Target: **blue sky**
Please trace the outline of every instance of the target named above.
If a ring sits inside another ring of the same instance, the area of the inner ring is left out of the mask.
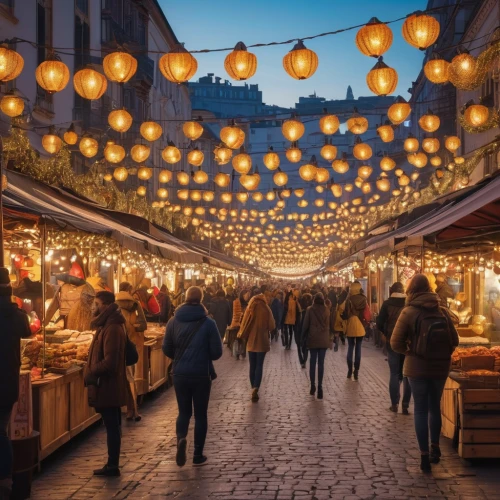
[[[248,45],[304,37],[365,23],[374,16],[383,21],[393,20],[415,11],[425,9],[427,2],[423,0],[358,0],[354,1],[334,0],[287,0],[255,0],[251,1],[191,0],[187,3],[176,0],[159,0],[167,18],[178,38],[188,50],[233,47],[239,40]],[[306,46],[318,53],[319,67],[313,77],[304,81],[296,81],[286,74],[282,65],[282,57],[293,45],[284,45],[251,49],[258,58],[257,74],[247,82],[258,83],[266,103],[289,107],[298,101],[298,97],[315,93],[329,99],[344,99],[348,85],[352,86],[355,98],[361,95],[372,95],[366,84],[366,75],[376,62],[374,58],[364,56],[357,50],[354,39],[357,29],[340,34],[328,36],[305,42]],[[395,37],[391,48],[384,56],[384,61],[398,71],[399,81],[396,93],[409,97],[407,90],[420,71],[423,54],[406,43],[401,35],[402,20],[390,25]],[[196,55],[199,64],[198,71],[193,80],[210,73],[229,79],[224,69],[224,61],[227,51]]]

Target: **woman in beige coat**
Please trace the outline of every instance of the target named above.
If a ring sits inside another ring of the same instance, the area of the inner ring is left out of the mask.
[[[348,340],[347,362],[348,368],[347,378],[350,379],[353,374],[355,379],[358,380],[358,374],[360,367],[362,342],[365,335],[365,330],[363,324],[363,315],[367,302],[366,298],[362,293],[361,283],[354,281],[350,287],[349,294],[346,300],[344,313],[344,317],[347,321],[346,326],[346,336]],[[353,353],[354,355],[354,372],[353,369]]]

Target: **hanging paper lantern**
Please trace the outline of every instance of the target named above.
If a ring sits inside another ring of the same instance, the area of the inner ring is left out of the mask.
[[[153,173],[153,171],[151,168],[147,167],[142,167],[138,169],[138,173],[137,174],[139,179],[144,180],[148,180],[152,177]]]
[[[185,136],[193,141],[197,140],[202,135],[204,130],[202,125],[197,121],[188,121],[183,124],[183,132]]]
[[[349,164],[347,161],[347,157],[346,153],[343,153],[342,158],[337,160],[333,161],[332,166],[333,170],[338,173],[340,174],[344,174],[349,171]]]
[[[173,173],[169,170],[165,169],[160,171],[158,179],[159,181],[159,183],[167,183],[171,181],[173,176]]]
[[[317,168],[316,173],[316,182],[320,184],[327,182],[329,178],[329,171],[325,168],[320,167],[322,168]]]
[[[422,148],[425,152],[430,154],[435,153],[439,150],[440,147],[440,143],[439,139],[435,138],[424,138],[422,142]]]
[[[346,123],[348,129],[351,133],[359,135],[365,133],[368,129],[369,124],[367,119],[359,114],[356,109],[352,116],[348,119]]]
[[[188,163],[197,167],[201,166],[204,160],[204,153],[197,148],[195,148],[188,153],[187,158]]]
[[[337,154],[337,147],[331,144],[327,143],[325,143],[325,144],[320,151],[320,155],[326,160],[328,161],[332,161],[336,158]]]
[[[258,172],[258,171],[254,173],[244,174],[240,177],[240,184],[244,187],[249,191],[252,191],[258,188],[261,178]],[[247,199],[244,201],[247,201],[248,197],[248,193],[244,193],[247,195]]]
[[[276,194],[272,191],[271,191],[266,194],[266,198],[268,201],[272,201],[276,198]]]
[[[179,149],[177,148],[173,142],[169,141],[167,146],[163,149],[162,153],[162,157],[164,161],[170,164],[174,164],[180,161],[181,159],[181,153]]]
[[[307,200],[304,200],[302,199],[298,201],[297,205],[302,208],[304,208],[308,206],[308,204]]]
[[[394,173],[396,177],[401,177],[399,176],[403,175],[404,172],[405,171],[400,168],[396,169]]]
[[[411,112],[411,108],[409,104],[402,97],[398,97],[394,103],[389,107],[387,114],[390,121],[395,125],[401,124],[407,119]]]
[[[197,60],[181,45],[176,45],[170,52],[162,56],[159,61],[159,68],[164,77],[171,82],[180,84],[189,80],[193,77],[197,70],[198,66]]]
[[[412,181],[416,181],[419,177],[421,175],[417,172],[413,172],[411,175],[411,179]]]
[[[299,163],[302,157],[302,152],[298,147],[296,143],[292,143],[291,147],[287,149],[285,154],[288,161],[292,163]]]
[[[125,149],[121,146],[114,143],[114,141],[108,141],[104,150],[104,158],[111,163],[116,164],[122,162],[126,155]]]
[[[24,99],[17,95],[13,90],[6,93],[2,98],[0,102],[0,108],[2,112],[6,115],[10,117],[14,117],[19,116],[23,113],[24,109]]]
[[[150,147],[142,144],[137,144],[132,147],[130,153],[131,157],[135,162],[142,163],[146,161],[150,155]]]
[[[390,171],[394,169],[396,165],[396,162],[391,158],[387,156],[384,156],[380,161],[380,166],[381,170],[386,172]]]
[[[390,142],[394,140],[394,129],[392,125],[387,121],[384,125],[380,125],[377,129],[377,133],[381,140],[386,143]]]
[[[381,22],[374,16],[370,21],[357,32],[355,40],[357,48],[359,49],[362,54],[372,57],[379,57],[389,49],[392,44],[393,36],[391,29],[386,24]]]
[[[421,128],[425,131],[430,133],[434,132],[439,129],[440,124],[440,120],[438,116],[434,114],[429,110],[427,114],[422,115],[418,122]]]
[[[367,75],[366,80],[368,88],[375,94],[379,96],[386,96],[394,92],[397,86],[398,80],[398,76],[396,71],[385,64],[382,57],[380,57],[377,63]]]
[[[431,165],[435,167],[439,167],[442,163],[442,161],[440,157],[436,155],[434,156],[432,156],[429,161],[430,161]]]
[[[107,174],[104,174],[103,179],[104,181],[108,182],[112,181],[113,177],[113,175],[109,173],[105,173]]]
[[[313,155],[311,158],[310,162],[306,164],[301,166],[299,169],[299,176],[305,181],[311,181],[315,179],[316,178],[317,168],[317,161],[315,156]]]
[[[306,191],[302,188],[297,188],[296,190],[295,188],[293,192],[296,197],[301,198],[304,196],[305,192]]]
[[[371,187],[370,183],[366,182],[362,182],[364,183],[361,186],[361,191],[365,194],[369,194],[371,191]]]
[[[46,60],[37,67],[35,71],[35,77],[39,86],[51,94],[61,91],[67,86],[70,78],[70,73],[68,67],[61,61],[53,57]]]
[[[131,127],[133,120],[132,116],[127,110],[123,109],[118,109],[110,112],[108,116],[108,123],[112,129],[120,133],[124,133]]]
[[[319,126],[322,133],[326,135],[331,135],[335,133],[339,128],[340,122],[337,116],[332,114],[328,114],[321,117],[319,121]]]
[[[489,109],[485,106],[481,104],[470,104],[466,109],[464,113],[464,118],[467,124],[473,127],[477,128],[483,126],[489,119]]]
[[[5,82],[10,81],[18,77],[21,73],[23,69],[24,65],[24,60],[20,54],[15,51],[10,49],[5,45],[0,46],[0,81]]]
[[[364,165],[358,168],[358,176],[364,180],[366,180],[369,178],[373,171],[373,168],[367,165]]]
[[[202,197],[204,201],[208,202],[212,202],[213,201],[215,197],[215,193],[212,191],[203,191]]]
[[[411,181],[410,178],[410,177],[403,173],[402,175],[398,177],[398,182],[401,187],[404,187],[409,185]]]
[[[264,197],[262,193],[260,192],[256,192],[252,194],[252,199],[256,202],[260,202],[262,201]]]
[[[310,78],[315,72],[318,66],[318,58],[315,52],[306,48],[301,40],[299,40],[292,50],[285,55],[283,59],[283,66],[286,72],[294,79],[301,80]]]
[[[87,137],[83,137],[80,141],[79,146],[80,151],[85,157],[90,158],[94,157],[98,151],[98,142],[94,138],[86,136]]]
[[[377,189],[383,192],[387,192],[389,191],[391,187],[391,183],[389,179],[388,178],[387,174],[383,173],[382,173],[378,179],[376,181],[376,185]]]
[[[413,153],[412,158],[412,162],[411,162],[414,166],[418,168],[422,168],[426,166],[428,161],[428,158],[426,154],[422,152],[416,152],[418,153]]]
[[[325,202],[325,200],[321,199],[317,199],[314,201],[314,205],[317,207],[321,207],[324,206]]]
[[[404,150],[409,153],[411,153],[416,152],[419,148],[419,141],[411,134],[410,133],[408,137],[404,142]]]
[[[220,198],[222,202],[228,204],[232,202],[232,194],[227,192],[221,194]]]
[[[140,129],[140,133],[143,138],[149,142],[153,142],[160,138],[163,132],[161,125],[153,121],[146,121],[141,124]]]
[[[353,185],[348,183],[349,184],[345,184],[343,189],[344,189],[345,192],[352,192],[354,188],[354,186]]]
[[[273,151],[273,147],[271,146],[268,151],[264,156],[263,158],[263,162],[266,167],[267,168],[272,171],[277,169],[279,167],[280,163],[280,159],[278,154]]]
[[[252,166],[252,161],[251,156],[246,153],[243,147],[242,147],[239,154],[232,159],[232,163],[234,170],[241,174],[247,174],[251,170]]]
[[[63,138],[65,142],[69,145],[75,145],[78,140],[78,136],[75,131],[74,125],[72,122],[65,133],[64,132]]]
[[[402,31],[403,36],[407,43],[420,50],[424,50],[435,43],[440,33],[440,26],[438,21],[434,18],[420,12],[416,12],[408,17],[403,24]]]
[[[298,141],[303,135],[305,131],[305,127],[302,122],[294,118],[291,118],[284,121],[282,125],[282,132],[284,137],[288,140],[292,142]]]
[[[164,188],[159,188],[157,191],[157,197],[163,199],[167,199],[168,197],[168,190]]]
[[[243,204],[247,202],[249,198],[249,194],[246,192],[240,192],[236,194],[236,198],[239,202]],[[238,214],[237,210],[234,209],[230,211],[230,213],[231,217],[236,218]],[[244,178],[249,177],[246,174],[242,176]],[[241,179],[240,177],[240,181],[241,183]]]
[[[214,182],[220,187],[224,187],[222,188],[229,186],[230,182],[230,176],[231,175],[220,172],[218,173],[217,173],[214,179]]]
[[[448,72],[450,63],[440,57],[438,54],[434,53],[428,61],[424,66],[424,72],[429,81],[436,84],[443,84],[448,82]]]
[[[135,57],[125,52],[118,51],[106,55],[103,60],[103,67],[106,77],[111,81],[119,83],[124,83],[129,81],[133,77],[136,72],[138,63]]]
[[[278,168],[276,172],[273,176],[273,182],[279,187],[286,185],[288,181],[288,176],[284,171],[283,173],[279,167]]]
[[[331,186],[331,191],[334,197],[339,198],[341,198],[343,192],[342,187],[342,186],[336,183],[333,183]]]
[[[447,136],[445,140],[445,148],[449,150],[450,152],[454,152],[458,150],[460,148],[461,144],[461,140],[456,136]]]
[[[145,196],[147,192],[147,190],[145,186],[139,186],[136,191],[137,195],[140,196]]]
[[[372,154],[373,154],[372,149],[368,144],[362,142],[361,138],[357,136],[353,150],[353,154],[356,159],[361,160],[366,160],[370,158],[371,158]]]
[[[478,62],[476,58],[466,51],[457,55],[452,60],[448,69],[448,79],[455,87],[460,88],[464,87],[464,90],[468,90],[466,87],[469,80],[473,79],[477,75],[478,67]]]
[[[42,137],[42,146],[47,152],[51,154],[55,154],[59,152],[62,146],[62,140],[56,135],[54,127],[51,126],[49,129],[49,133]]]
[[[73,83],[75,91],[83,98],[91,100],[97,100],[106,92],[107,86],[107,81],[105,76],[91,68],[87,67],[74,74]]]
[[[116,167],[113,173],[113,176],[116,180],[120,182],[124,182],[128,177],[128,172],[126,168],[124,167]]]
[[[232,122],[232,124],[221,129],[220,133],[220,137],[224,144],[228,147],[232,149],[238,149],[244,144],[245,140],[245,133],[241,128],[236,126]]]
[[[186,189],[182,189],[177,191],[177,198],[183,201],[188,200],[189,196],[189,191]]]
[[[208,182],[208,174],[204,171],[203,171],[200,166],[199,170],[195,171],[193,175],[193,180],[198,184],[203,184],[207,182]]]
[[[215,159],[218,165],[223,165],[229,163],[230,160],[233,154],[233,151],[229,148],[222,145],[215,147],[214,152]]]
[[[225,57],[224,66],[229,76],[235,80],[241,81],[249,79],[255,74],[257,67],[257,59],[255,55],[247,51],[247,48],[243,42],[238,42],[232,52]]]

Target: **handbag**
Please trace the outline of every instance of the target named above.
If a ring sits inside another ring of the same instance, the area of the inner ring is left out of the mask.
[[[137,363],[139,359],[139,355],[136,346],[129,338],[127,334],[126,334],[125,357],[126,362],[126,366],[131,366]]]
[[[366,303],[366,305],[363,311],[363,320],[365,324],[369,324],[371,322],[372,316],[372,315],[370,307],[368,303]]]

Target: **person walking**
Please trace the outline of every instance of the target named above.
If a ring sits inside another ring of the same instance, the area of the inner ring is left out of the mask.
[[[275,322],[275,328],[272,333],[271,338],[277,341],[279,337],[280,329],[283,319],[284,308],[283,297],[283,291],[277,291],[276,295],[273,300],[271,304],[271,308]]]
[[[266,296],[262,293],[252,297],[244,314],[238,334],[238,339],[245,341],[250,363],[250,371],[249,375],[252,391],[251,400],[256,403],[259,399],[259,390],[261,385],[263,374],[263,369],[266,353],[270,351],[270,341],[269,334],[276,327],[272,311],[268,305]]]
[[[334,347],[335,353],[338,349],[338,340],[340,339],[343,345],[345,345],[345,333],[346,323],[342,316],[344,312],[346,304],[346,300],[348,295],[348,288],[341,291],[338,297],[337,302],[337,306],[335,310],[335,316],[333,320],[333,328],[335,333],[334,342],[335,346]]]
[[[307,361],[309,352],[305,340],[303,326],[305,318],[306,311],[313,303],[313,298],[311,293],[303,293],[299,300],[300,310],[301,310],[300,315],[294,330],[295,337],[295,341],[297,346],[299,361],[302,368],[305,368]]]
[[[11,481],[13,462],[11,442],[9,438],[8,429],[13,407],[19,397],[19,375],[21,364],[20,340],[31,335],[27,313],[18,308],[17,304],[12,302],[12,288],[8,269],[3,267],[0,270],[0,322],[1,326],[0,337],[0,461],[0,498],[9,499],[11,491]]]
[[[115,302],[115,295],[107,291],[101,291],[96,294],[94,305],[94,317],[90,327],[96,331],[89,350],[88,359],[84,374],[85,383],[88,389],[88,400],[89,406],[94,407],[97,413],[101,414],[107,433],[108,460],[105,466],[100,469],[94,470],[94,476],[120,476],[119,462],[121,445],[121,407],[127,405],[127,384],[125,351],[126,343],[125,320],[118,306]]]
[[[162,347],[163,353],[173,361],[173,380],[179,413],[176,422],[177,445],[176,462],[178,466],[183,467],[187,460],[187,435],[193,408],[195,419],[193,465],[201,465],[207,461],[207,457],[203,453],[208,427],[208,419],[207,414],[210,396],[212,380],[216,377],[212,362],[222,357],[222,342],[215,321],[209,317],[206,308],[202,305],[203,295],[201,288],[193,286],[186,291],[186,302],[176,309],[174,316],[168,322]]]
[[[354,380],[358,380],[361,358],[361,352],[363,339],[366,333],[363,323],[363,314],[367,303],[366,298],[362,293],[361,284],[355,280],[350,287],[348,296],[345,302],[345,308],[343,314],[343,318],[347,321],[346,326],[346,335],[348,342],[347,361],[348,369],[347,378],[350,379],[354,374]],[[354,355],[354,366],[353,363],[353,353]]]
[[[233,314],[231,323],[229,327],[228,338],[228,347],[233,356],[239,361],[240,357],[246,358],[246,346],[243,340],[238,340],[237,335],[239,331],[242,319],[248,305],[250,298],[250,290],[244,289],[240,291],[239,298],[233,302]]]
[[[215,296],[212,300],[209,307],[209,312],[216,324],[221,338],[224,338],[227,327],[230,325],[232,317],[230,305],[226,298],[225,290],[221,289],[217,291]]]
[[[160,316],[159,321],[161,325],[166,325],[172,314],[173,307],[171,298],[167,286],[163,284],[160,289],[160,291],[157,297],[158,302],[160,306]]]
[[[386,337],[387,358],[390,370],[389,387],[389,393],[391,401],[390,411],[397,413],[401,396],[400,392],[401,384],[403,385],[402,412],[405,416],[409,414],[408,410],[411,397],[411,388],[407,377],[403,377],[403,366],[406,355],[395,352],[390,346],[390,340],[397,321],[405,305],[406,297],[402,283],[396,282],[389,288],[390,297],[384,301],[376,320],[377,327]]]
[[[317,399],[323,399],[323,389],[322,385],[323,381],[325,356],[330,343],[330,311],[326,305],[323,293],[319,292],[314,297],[312,305],[307,308],[303,324],[303,338],[310,353],[310,395],[316,394],[316,364],[318,367],[318,374]]]
[[[451,355],[460,342],[447,308],[440,306],[440,297],[432,291],[428,278],[422,274],[417,274],[412,279],[407,289],[406,307],[402,311],[396,323],[391,338],[391,347],[395,352],[406,355],[402,374],[408,378],[414,399],[414,420],[416,435],[421,455],[420,469],[425,472],[431,471],[431,463],[439,463],[441,455],[439,443],[442,423],[441,418],[440,403],[446,380],[450,371]],[[429,435],[430,434],[431,448],[429,453]]]
[[[300,291],[297,289],[290,288],[285,298],[284,307],[284,344],[286,350],[290,350],[297,322],[300,321],[300,306],[297,298],[300,296]]]

